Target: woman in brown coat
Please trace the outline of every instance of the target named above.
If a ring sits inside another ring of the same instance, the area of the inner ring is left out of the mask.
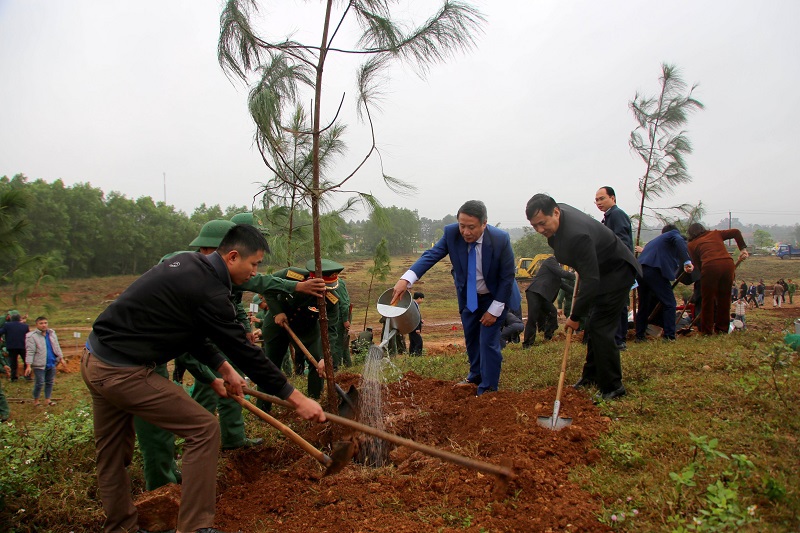
[[[740,260],[749,256],[744,239],[739,229],[708,231],[702,224],[694,223],[687,230],[689,254],[696,268],[700,268],[700,277],[702,301],[700,331],[705,334],[727,333],[730,319],[730,293],[735,273],[735,265],[723,241],[734,238],[740,251]]]

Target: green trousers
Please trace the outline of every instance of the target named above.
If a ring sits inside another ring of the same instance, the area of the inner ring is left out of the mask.
[[[352,365],[349,342],[349,333],[341,321],[335,326],[336,338],[331,345],[331,352],[333,363],[335,368],[348,367]]]
[[[291,341],[289,337],[285,332],[281,332],[275,337],[269,341],[264,343],[265,354],[274,364],[280,368]],[[317,326],[308,331],[295,331],[298,337],[317,361],[323,357],[319,326]],[[313,365],[308,364],[309,369],[308,374],[308,396],[316,399],[320,398],[323,386],[323,382]],[[262,402],[257,402],[258,406],[263,409],[268,409],[269,404]],[[300,348],[296,347],[296,352],[300,357],[302,355]]]
[[[144,421],[138,417],[134,417],[134,425],[139,446],[143,459],[146,490],[150,491],[170,483],[178,483],[180,476],[175,459],[175,435],[171,432]],[[168,379],[167,364],[156,366],[154,371],[163,377]]]

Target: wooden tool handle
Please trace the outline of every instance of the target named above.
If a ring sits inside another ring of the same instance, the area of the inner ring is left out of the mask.
[[[469,458],[453,453],[416,442],[343,417],[326,412],[325,416],[330,421],[382,439],[453,463],[490,474],[509,478],[514,476],[512,469]],[[276,397],[247,388],[242,388],[245,393],[267,401],[293,409],[292,404]]]
[[[318,362],[306,347],[301,341],[291,328],[288,323],[283,323],[282,325],[286,330],[289,334],[292,339],[295,343],[300,349],[303,353],[309,362],[316,368]]]
[[[560,402],[561,395],[562,395],[570,346],[573,332],[572,328],[566,327],[566,339],[560,372],[556,398],[556,402]],[[575,283],[573,288],[572,301],[572,306],[574,307],[576,298],[578,293],[579,275],[576,270],[575,275]]]
[[[246,400],[239,396],[233,395],[228,395],[233,399],[260,418],[268,423],[280,431],[296,444],[325,466],[328,466],[331,462],[330,458],[296,433],[292,429]],[[280,401],[268,400],[276,403],[287,404],[291,407],[291,403],[275,398]],[[245,389],[246,394],[250,394],[256,396],[252,390]]]

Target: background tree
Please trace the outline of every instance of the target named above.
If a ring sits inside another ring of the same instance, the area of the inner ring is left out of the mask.
[[[409,209],[392,206],[382,210],[381,215],[385,216],[388,223],[383,223],[378,217],[378,212],[373,212],[363,228],[362,241],[362,251],[368,252],[375,249],[383,238],[387,241],[389,254],[394,255],[413,253],[417,248],[420,230],[420,221],[416,213]]]
[[[391,271],[391,259],[388,250],[386,238],[383,238],[375,248],[375,253],[373,257],[373,266],[368,269],[370,276],[370,282],[368,288],[367,301],[371,303],[371,291],[376,277],[379,281],[384,282]],[[365,315],[363,331],[366,331],[367,317],[369,307],[365,307]]]
[[[0,192],[0,255],[5,256],[12,256],[19,255],[23,252],[18,242],[28,223],[27,219],[23,216],[27,205],[27,198],[22,190],[2,189]]]
[[[214,220],[225,218],[225,215],[219,205],[207,206],[204,202],[201,205],[195,208],[189,219],[200,227],[207,222]]]
[[[754,242],[757,249],[767,249],[771,248],[776,243],[769,232],[764,230],[759,229],[754,232]]]
[[[670,216],[658,211],[655,214],[660,226],[653,231],[657,231],[656,236],[661,233],[661,229],[664,225],[671,224],[675,225],[680,232],[685,236],[689,225],[696,222],[701,222],[706,209],[700,201],[697,205],[684,204],[672,209],[677,209],[681,215],[677,218]]]
[[[513,243],[512,247],[516,258],[521,258],[525,257],[532,258],[539,254],[545,253],[549,254],[553,252],[548,243],[545,237],[528,227],[524,229],[524,236]]]
[[[660,85],[659,95],[652,97],[643,96],[638,91],[629,105],[639,126],[631,132],[629,143],[646,165],[645,174],[639,179],[639,190],[641,197],[637,232],[635,244],[639,245],[646,201],[670,193],[676,185],[691,181],[691,177],[688,173],[685,156],[692,152],[691,144],[682,129],[688,120],[688,115],[692,112],[703,108],[703,104],[691,96],[697,85],[692,86],[687,93],[687,84],[680,78],[678,69],[674,66],[664,63],[659,81]]]
[[[16,211],[2,210],[8,220],[13,211],[15,223],[24,225],[24,231],[15,231],[13,239],[17,252],[0,254],[0,267],[6,272],[26,267],[30,260],[33,269],[36,257],[46,261],[48,275],[82,277],[142,273],[156,263],[165,253],[186,249],[199,230],[201,224],[192,222],[186,215],[161,202],[156,203],[149,196],[133,200],[113,191],[106,197],[102,190],[85,183],[80,183],[67,187],[60,179],[50,183],[40,180],[30,181],[22,174],[10,178],[0,177],[0,195],[14,195],[25,199],[23,209]],[[37,278],[35,271],[17,275],[18,283]],[[67,269],[54,268],[60,260]]]
[[[249,74],[260,73],[260,79],[251,92],[249,105],[256,127],[255,140],[265,164],[277,178],[284,179],[310,201],[316,272],[320,276],[321,245],[320,224],[321,203],[328,192],[339,191],[354,194],[372,208],[380,207],[372,194],[347,190],[343,188],[373,154],[378,153],[371,113],[380,95],[379,83],[394,58],[417,66],[422,75],[432,63],[445,59],[454,52],[470,48],[483,20],[481,13],[462,1],[445,0],[438,12],[421,25],[404,32],[406,26],[394,20],[388,0],[352,0],[340,3],[329,0],[323,2],[322,29],[318,45],[289,40],[270,42],[257,35],[250,20],[258,5],[253,0],[227,0],[221,14],[218,59],[225,72],[246,82]],[[330,53],[352,55],[365,58],[356,75],[358,115],[367,123],[371,136],[371,143],[353,170],[340,176],[323,178],[321,150],[324,132],[342,129],[338,119],[344,100],[343,95],[338,109],[326,125],[322,120],[323,75],[327,58]],[[313,93],[310,129],[299,133],[311,138],[311,182],[307,182],[296,167],[294,144],[287,139],[286,115],[295,111],[308,98],[301,92],[304,88]],[[321,303],[320,316],[323,350],[328,380],[327,386],[329,402],[334,407],[333,370],[327,334],[327,316]],[[340,45],[338,41],[346,38],[347,32],[339,30],[352,20],[359,26],[360,34],[353,44]],[[384,182],[399,193],[408,189],[381,170]]]

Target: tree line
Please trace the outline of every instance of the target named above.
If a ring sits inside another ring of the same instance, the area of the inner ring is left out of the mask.
[[[246,206],[199,205],[190,215],[148,196],[132,199],[113,191],[108,193],[88,183],[79,183],[69,186],[59,179],[49,183],[40,179],[32,180],[22,174],[0,177],[0,265],[3,283],[17,283],[62,277],[76,278],[142,274],[166,254],[178,250],[185,250],[206,222],[216,219],[229,219],[237,213],[252,211],[267,230],[271,249],[270,264],[278,268],[292,264],[301,264],[314,256],[310,211],[306,209],[289,210],[284,206],[274,206],[253,210]],[[420,217],[416,211],[392,206],[375,209],[366,219],[346,221],[339,210],[321,216],[323,254],[334,259],[350,254],[373,256],[381,239],[386,239],[390,255],[408,254],[429,246],[442,235],[444,226],[455,221],[453,214],[437,220]]]

